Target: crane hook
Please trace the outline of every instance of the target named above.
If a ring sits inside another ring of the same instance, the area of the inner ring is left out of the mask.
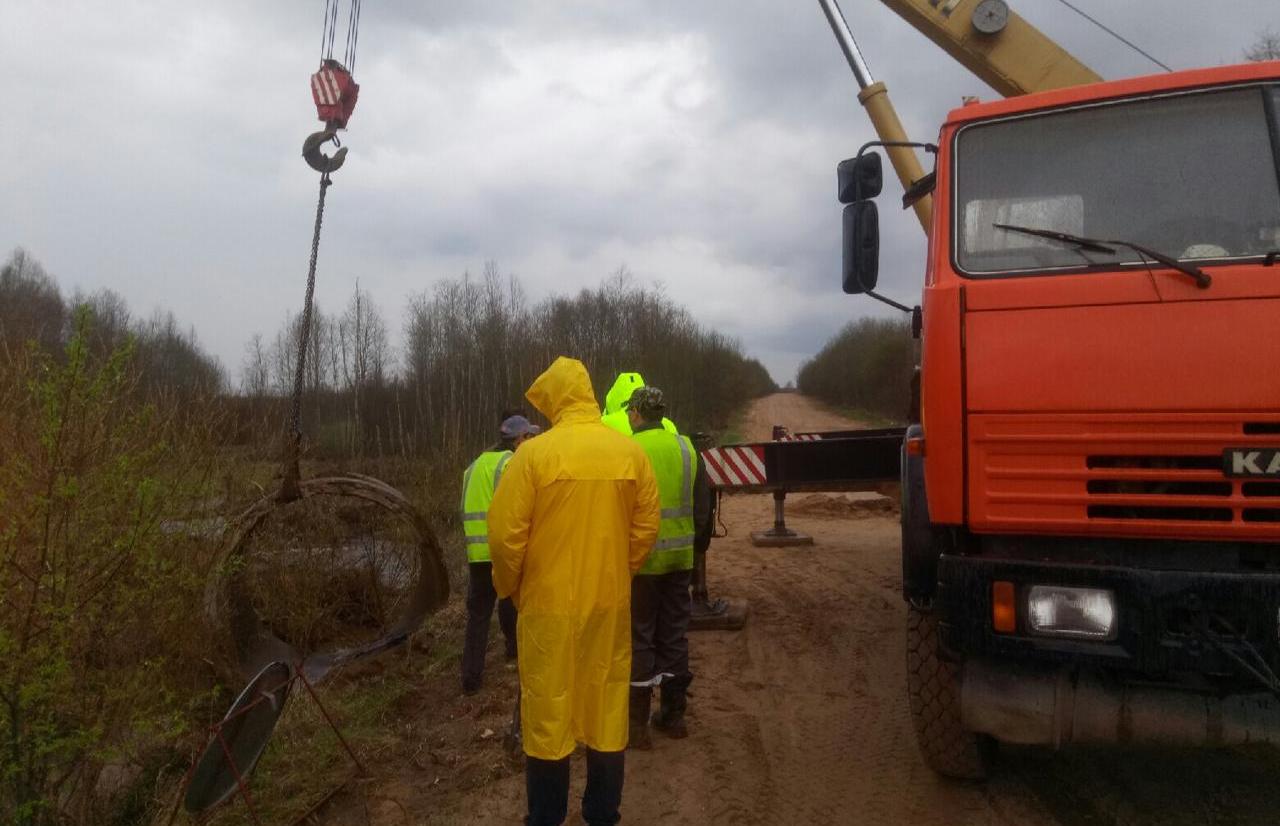
[[[336,171],[343,165],[348,150],[345,146],[341,148],[331,156],[325,155],[320,149],[321,145],[330,140],[336,141],[336,130],[326,129],[307,136],[303,145],[302,154],[307,164],[315,170],[322,173],[330,173]]]

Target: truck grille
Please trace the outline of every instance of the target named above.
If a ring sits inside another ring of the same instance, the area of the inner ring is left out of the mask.
[[[1171,497],[1195,497],[1194,501],[1201,502],[1212,497],[1231,497],[1234,485],[1221,474],[1221,458],[1208,456],[1153,456],[1091,455],[1086,458],[1086,466],[1099,475],[1087,481],[1086,491],[1091,494],[1110,494],[1138,501],[1144,496],[1161,497],[1162,502]],[[1129,504],[1131,505],[1089,504],[1086,513],[1092,519],[1143,519],[1229,522],[1233,518],[1230,507]],[[1127,472],[1122,478],[1113,478],[1109,472],[1117,469]],[[1183,472],[1195,478],[1191,480],[1178,478]]]
[[[980,414],[971,417],[970,512],[975,527],[982,528],[1162,536],[1195,536],[1280,541],[1280,480],[1230,478],[1223,472],[1223,450],[1235,447],[1280,447],[1280,419],[1243,422],[1216,416],[1069,416]]]

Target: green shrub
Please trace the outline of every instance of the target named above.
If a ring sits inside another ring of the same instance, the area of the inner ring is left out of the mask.
[[[191,615],[199,604],[201,539],[181,527],[206,495],[213,465],[203,422],[143,401],[132,366],[132,340],[106,355],[95,355],[90,343],[91,314],[81,309],[61,357],[35,348],[0,354],[0,606],[0,821],[17,824],[106,823],[111,815],[101,787],[111,778],[116,786],[153,761],[156,750],[170,748],[189,721],[201,681],[189,667],[203,631]]]

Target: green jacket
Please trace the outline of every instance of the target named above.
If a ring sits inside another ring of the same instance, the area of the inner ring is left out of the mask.
[[[637,389],[646,385],[640,373],[630,372],[620,373],[606,396],[606,401],[601,420],[606,425],[627,436],[633,435],[627,411],[624,406],[630,399],[633,392]],[[678,433],[677,429],[672,421],[665,417],[662,420],[662,426],[667,432]]]

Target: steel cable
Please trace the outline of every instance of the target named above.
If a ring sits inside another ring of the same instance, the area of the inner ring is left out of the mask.
[[[1133,50],[1167,72],[1173,71],[1168,65],[1153,56],[1135,44],[1067,0],[1058,0],[1058,2]]]
[[[349,72],[354,74],[355,70],[356,49],[358,41],[358,34],[360,10],[360,0],[350,0],[346,46],[344,57],[344,63]]]
[[[326,58],[326,45],[328,37],[329,25],[330,5],[337,0],[326,0],[322,29],[321,42],[320,61],[323,62]]]
[[[295,379],[287,428],[282,490],[281,494],[284,499],[296,498],[299,475],[298,465],[301,437],[301,404],[305,381],[306,358],[309,345],[316,271],[326,193],[332,181],[326,172],[321,177],[304,303],[298,336],[298,350],[296,362]]]

